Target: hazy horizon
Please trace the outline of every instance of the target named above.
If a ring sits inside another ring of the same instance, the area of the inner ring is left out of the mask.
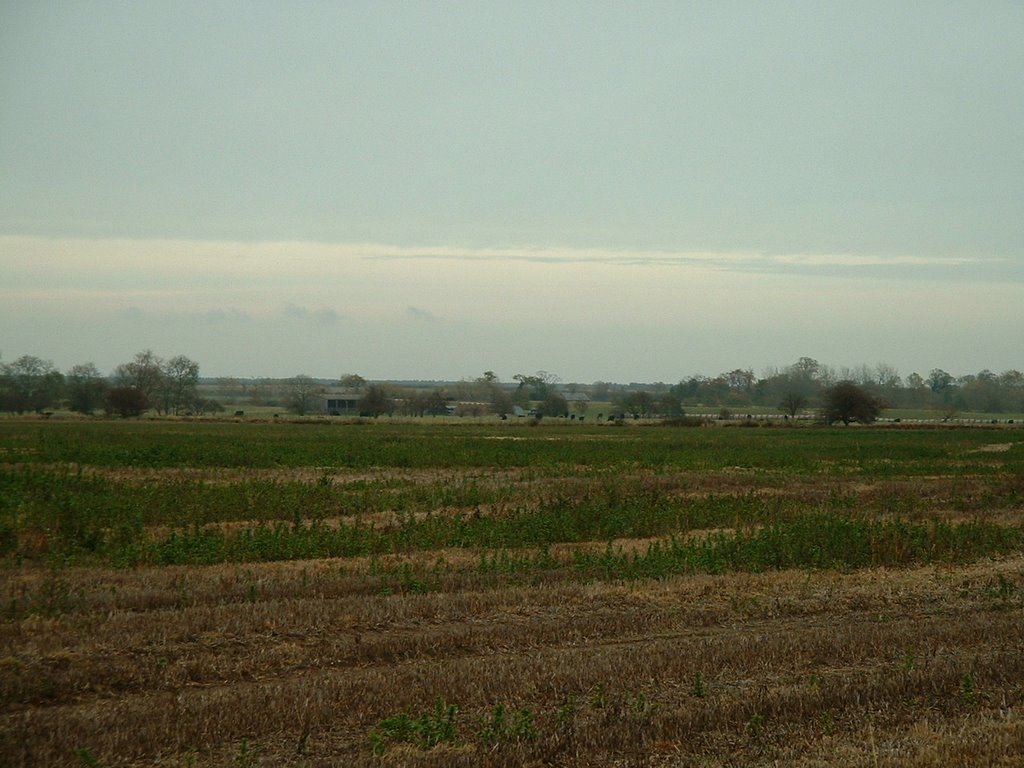
[[[806,355],[836,367],[888,362],[902,373],[1024,369],[1024,140],[1024,6],[1009,2],[700,4],[351,2],[344,5],[157,1],[143,4],[0,4],[0,353],[6,362],[24,353],[50,359],[61,369],[89,360],[106,372],[142,349],[196,359],[204,376],[336,377],[348,371],[376,379],[446,380],[550,370],[566,381],[675,381],[692,374],[785,366]]]

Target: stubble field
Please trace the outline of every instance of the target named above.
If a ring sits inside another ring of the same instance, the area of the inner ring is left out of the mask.
[[[1014,429],[604,426],[578,424],[46,422],[0,421],[0,762],[6,765],[201,766],[434,766],[1017,765],[1024,750],[1024,432]]]

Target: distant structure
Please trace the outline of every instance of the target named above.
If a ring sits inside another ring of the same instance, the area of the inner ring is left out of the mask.
[[[320,405],[319,412],[332,416],[351,415],[359,415],[359,403],[361,396],[357,394],[347,393],[325,393],[320,396]]]

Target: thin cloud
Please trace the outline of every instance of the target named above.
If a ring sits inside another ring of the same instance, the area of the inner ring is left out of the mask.
[[[223,308],[219,307],[197,310],[180,311],[170,310],[162,310],[158,311],[146,310],[136,305],[132,305],[118,311],[116,314],[130,321],[161,320],[167,321],[176,320],[198,321],[207,324],[214,324],[218,325],[233,322],[248,322],[252,319],[249,313],[232,307]]]
[[[1004,259],[849,253],[794,253],[747,251],[686,251],[552,247],[473,248],[453,246],[400,246],[378,243],[339,243],[276,241],[245,243],[190,240],[58,239],[18,236],[0,236],[0,269],[17,291],[89,290],[139,295],[176,295],[174,302],[191,301],[193,310],[200,310],[207,297],[196,294],[200,284],[204,292],[237,297],[234,301],[244,304],[251,295],[266,291],[291,292],[297,297],[318,288],[359,277],[358,265],[443,262],[478,265],[597,266],[637,268],[657,267],[739,273],[819,275],[823,277],[885,277],[889,279],[997,279],[1017,282],[1024,279],[1021,267]],[[284,315],[296,319],[309,319],[315,310],[302,304],[301,299],[289,301]]]
[[[233,308],[213,308],[205,311],[194,313],[191,316],[208,323],[213,324],[221,324],[231,322],[246,322],[250,320],[250,315],[243,311]]]
[[[822,254],[781,254],[743,251],[731,252],[705,252],[637,251],[563,248],[551,249],[500,249],[430,248],[409,249],[393,248],[385,250],[365,246],[361,258],[370,261],[419,261],[440,260],[495,264],[505,262],[531,263],[544,265],[573,264],[618,266],[700,268],[718,271],[750,273],[800,274],[828,276],[859,276],[884,275],[888,277],[903,276],[917,278],[956,276],[961,277],[985,267],[1006,266],[1003,259],[931,257],[918,256],[832,253]]]
[[[334,309],[318,309],[313,312],[312,315],[314,322],[319,325],[326,326],[336,325],[340,320],[340,316]]]
[[[337,324],[341,318],[339,314],[336,310],[329,308],[321,308],[315,309],[292,303],[287,303],[281,312],[286,318],[306,322],[311,322],[317,325],[324,326],[328,326]]]
[[[407,317],[420,322],[436,322],[439,318],[428,310],[414,306],[408,306],[405,313]]]

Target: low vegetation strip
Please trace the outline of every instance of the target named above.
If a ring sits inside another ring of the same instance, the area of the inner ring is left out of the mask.
[[[625,538],[663,537],[727,528],[704,542],[674,542],[675,551],[750,551],[752,541],[779,554],[761,559],[781,567],[845,567],[957,556],[957,549],[927,555],[918,544],[923,538],[954,539],[978,538],[983,543],[960,549],[962,557],[1005,551],[1020,530],[980,520],[994,501],[1007,508],[1019,502],[1015,485],[999,486],[983,494],[919,498],[913,486],[889,486],[884,492],[831,489],[813,494],[805,486],[793,492],[778,489],[691,493],[687,487],[651,478],[607,480],[537,495],[532,487],[519,494],[471,483],[408,488],[368,487],[355,492],[322,484],[249,482],[231,486],[176,482],[163,485],[123,486],[106,479],[30,470],[0,473],[5,511],[0,550],[15,555],[45,554],[67,563],[102,563],[120,566],[146,564],[203,564],[391,554],[453,548],[514,549]],[[889,539],[888,554],[872,560],[837,550],[837,545],[818,540],[794,553],[792,546],[824,532],[838,540]],[[929,506],[957,503],[964,518],[973,506],[979,519],[949,523],[928,514]],[[727,557],[731,567],[757,567],[756,557]],[[211,524],[210,520],[235,521],[230,525]],[[688,554],[685,560],[696,565],[699,558]]]
[[[866,429],[774,428],[679,428],[548,425],[532,429],[519,424],[343,423],[272,423],[104,421],[76,422],[0,420],[0,463],[61,464],[115,468],[122,467],[163,468],[177,467],[252,468],[257,469],[325,467],[370,470],[380,467],[403,469],[456,467],[495,470],[527,467],[543,471],[575,472],[578,467],[612,470],[639,466],[676,471],[748,467],[797,473],[821,471],[878,476],[889,472],[902,475],[939,474],[973,450],[998,442],[1024,443],[1017,428]],[[971,466],[980,473],[997,469],[1007,461],[1019,465],[1021,451],[1012,448],[1001,455],[976,457]]]
[[[572,565],[579,570],[605,574],[609,578],[657,577],[674,573],[761,570],[769,568],[847,568],[927,562],[967,562],[980,556],[1018,551],[1024,541],[1024,530],[983,523],[964,523],[955,525],[888,520],[879,521],[859,520],[835,514],[809,514],[748,531],[713,533],[702,539],[671,540],[667,545],[653,543],[644,554],[609,551],[598,556],[578,551]],[[143,559],[162,564],[204,564],[349,556],[456,547],[492,547],[510,539],[518,548],[550,542],[588,541],[599,532],[613,537],[654,532],[631,523],[628,530],[605,525],[604,531],[593,531],[573,519],[561,520],[527,515],[502,519],[508,526],[490,520],[482,526],[467,520],[435,517],[381,533],[352,524],[333,529],[282,525],[255,527],[233,535],[211,530],[177,533],[151,547],[151,556]],[[502,558],[505,567],[522,567],[531,572],[561,566],[541,553]]]

